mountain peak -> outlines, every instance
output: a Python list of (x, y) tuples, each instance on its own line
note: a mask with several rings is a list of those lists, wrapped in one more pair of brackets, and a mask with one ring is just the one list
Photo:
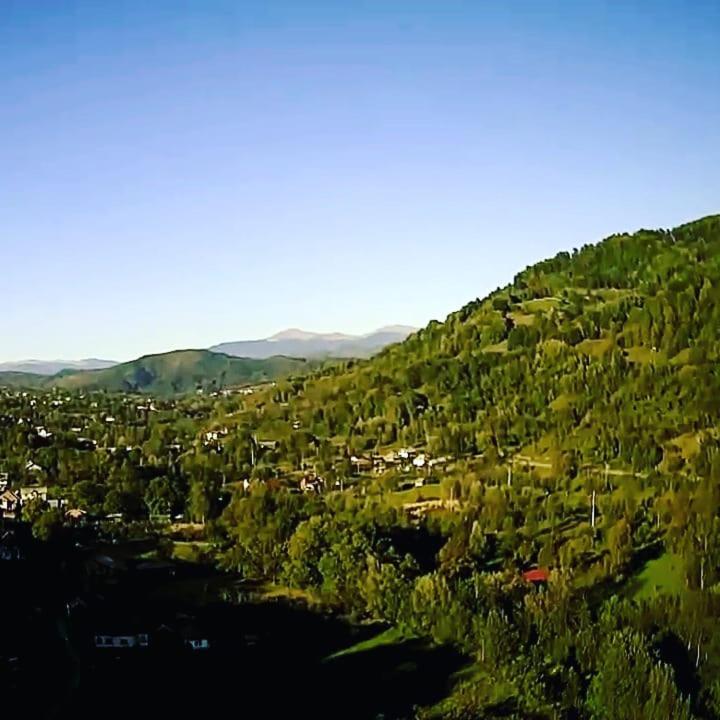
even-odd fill
[(290, 328), (275, 334), (268, 338), (269, 341), (291, 340), (294, 341), (307, 341), (321, 339), (327, 341), (341, 341), (354, 339), (354, 336), (340, 333), (318, 333), (306, 331), (296, 328)]
[(284, 355), (292, 357), (317, 358), (328, 357), (346, 358), (353, 357), (368, 357), (389, 344), (402, 341), (417, 329), (399, 325), (390, 325), (364, 335), (353, 335), (341, 333), (315, 333), (296, 328), (290, 328), (277, 333), (266, 339), (224, 343), (211, 347), (212, 351), (225, 353), (232, 356), (266, 358), (275, 355)]

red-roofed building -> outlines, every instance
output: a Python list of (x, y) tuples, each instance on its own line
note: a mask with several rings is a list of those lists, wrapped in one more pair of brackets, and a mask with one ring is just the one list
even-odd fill
[(538, 568), (525, 571), (522, 576), (526, 582), (537, 583), (544, 583), (548, 581), (550, 574), (550, 570), (541, 568)]

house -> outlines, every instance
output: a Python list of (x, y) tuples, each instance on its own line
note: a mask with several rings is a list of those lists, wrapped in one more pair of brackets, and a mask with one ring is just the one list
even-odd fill
[(31, 473), (40, 473), (44, 472), (43, 468), (31, 460), (28, 460), (25, 466), (26, 472)]
[(20, 508), (21, 502), (20, 496), (11, 490), (7, 489), (0, 495), (0, 511), (4, 517), (15, 517)]
[(68, 520), (74, 522), (78, 522), (82, 520), (86, 517), (87, 513), (85, 510), (78, 508), (71, 508), (66, 511), (65, 516)]
[(149, 635), (146, 633), (136, 633), (125, 630), (114, 630), (110, 632), (95, 633), (94, 637), (94, 646), (99, 649), (120, 649), (147, 648), (149, 645)]
[(258, 440), (258, 446), (263, 449), (275, 450), (278, 445), (278, 441), (268, 440)]
[(371, 470), (373, 467), (373, 462), (371, 459), (364, 457), (360, 457), (353, 455), (350, 459), (351, 463), (354, 467), (357, 473), (365, 472)]
[(217, 442), (222, 438), (228, 436), (229, 432), (227, 428), (223, 428), (221, 429), (209, 431), (204, 433), (204, 437), (206, 442)]
[(426, 457), (423, 452), (415, 457), (412, 461), (412, 465), (417, 468), (421, 468), (425, 467), (426, 463)]
[(9, 474), (6, 472), (0, 472), (0, 492), (6, 490), (9, 483)]
[(180, 633), (185, 647), (193, 652), (210, 650), (211, 645), (210, 640), (206, 633), (194, 625), (183, 627)]
[(549, 579), (550, 573), (549, 569), (540, 568), (536, 568), (525, 571), (522, 575), (524, 581), (531, 583), (536, 584), (546, 583)]

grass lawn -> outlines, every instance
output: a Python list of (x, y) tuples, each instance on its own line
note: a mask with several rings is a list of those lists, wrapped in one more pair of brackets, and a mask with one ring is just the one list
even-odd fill
[(681, 594), (685, 586), (684, 569), (682, 559), (675, 554), (665, 553), (658, 558), (648, 561), (642, 570), (631, 580), (630, 593), (634, 599), (639, 600), (650, 598), (657, 594), (676, 595)]

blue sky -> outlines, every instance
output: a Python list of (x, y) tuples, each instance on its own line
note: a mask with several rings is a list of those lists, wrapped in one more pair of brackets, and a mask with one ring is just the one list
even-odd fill
[(3, 311), (0, 315), (0, 360), (97, 356), (123, 360), (148, 352), (259, 337), (293, 326), (318, 331), (365, 332), (389, 323), (424, 324), (509, 281), (516, 271), (537, 260), (622, 230), (670, 226), (720, 210), (720, 7), (717, 2), (595, 2), (415, 0), (320, 1), (120, 0), (110, 3), (59, 0), (1, 0), (0, 9), (0, 262)]

